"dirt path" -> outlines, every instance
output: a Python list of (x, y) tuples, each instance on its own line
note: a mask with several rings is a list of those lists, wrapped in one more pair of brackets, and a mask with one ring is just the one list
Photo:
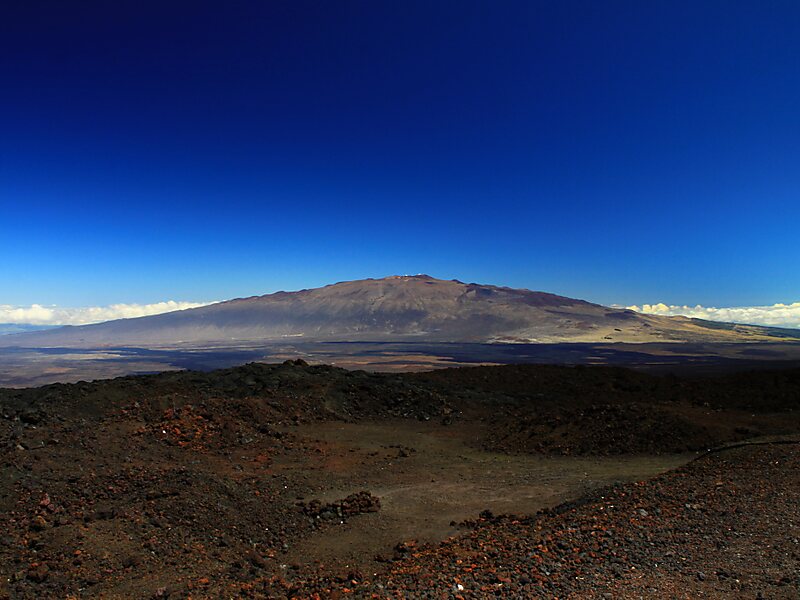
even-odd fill
[(707, 455), (679, 469), (641, 483), (628, 484), (604, 491), (602, 495), (585, 498), (581, 505), (566, 506), (530, 519), (482, 518), (475, 528), (458, 538), (411, 553), (368, 582), (361, 582), (353, 597), (408, 598), (417, 597), (627, 599), (655, 598), (690, 599), (702, 598), (796, 600), (800, 595), (800, 528), (798, 524), (800, 457), (800, 445), (787, 443), (743, 446)]
[(300, 462), (289, 461), (276, 466), (287, 475), (308, 478), (311, 497), (330, 502), (364, 489), (380, 497), (382, 506), (379, 512), (327, 525), (292, 549), (287, 559), (302, 565), (318, 562), (330, 568), (372, 568), (376, 556), (389, 556), (395, 544), (401, 541), (437, 542), (460, 532), (452, 523), (474, 518), (486, 508), (496, 514), (533, 514), (539, 510), (579, 496), (586, 491), (614, 482), (644, 479), (681, 465), (694, 455), (675, 455), (607, 458), (579, 457), (510, 456), (477, 450), (468, 444), (475, 430), (463, 424), (443, 429), (439, 424), (399, 421), (392, 422), (348, 424), (327, 423), (302, 426), (294, 432), (321, 450), (314, 457)]

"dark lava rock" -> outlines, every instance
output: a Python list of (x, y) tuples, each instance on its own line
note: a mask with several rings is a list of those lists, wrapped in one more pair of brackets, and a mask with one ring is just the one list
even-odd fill
[(48, 579), (49, 573), (49, 569), (45, 564), (41, 564), (33, 568), (29, 569), (26, 575), (28, 579), (34, 582), (39, 583), (43, 582)]
[(326, 519), (345, 518), (361, 514), (375, 512), (379, 511), (381, 506), (379, 498), (366, 491), (361, 491), (350, 495), (343, 499), (332, 503), (323, 504), (320, 500), (313, 500), (307, 504), (301, 503), (304, 514), (313, 518)]

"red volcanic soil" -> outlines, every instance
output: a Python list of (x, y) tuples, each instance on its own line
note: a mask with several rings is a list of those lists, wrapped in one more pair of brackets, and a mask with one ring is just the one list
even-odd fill
[[(652, 376), (616, 368), (486, 367), (400, 375), (357, 372), (296, 362), (279, 365), (252, 365), (210, 373), (180, 372), (21, 390), (0, 390), (0, 520), (0, 598), (103, 598), (336, 597), (623, 597), (798, 597), (798, 445), (794, 444), (745, 446), (704, 455), (704, 449), (726, 443), (800, 432), (800, 372), (764, 372), (698, 379)], [(515, 513), (535, 516), (497, 517), (490, 513)]]

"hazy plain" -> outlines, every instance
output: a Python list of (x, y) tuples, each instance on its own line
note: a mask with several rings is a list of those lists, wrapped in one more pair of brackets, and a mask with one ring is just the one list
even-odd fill
[(351, 369), (374, 371), (415, 371), (467, 365), (521, 363), (549, 364), (623, 365), (659, 372), (694, 370), (700, 372), (726, 371), (745, 368), (771, 368), (796, 365), (800, 358), (800, 343), (721, 343), (693, 344), (688, 343), (614, 344), (565, 343), (557, 344), (507, 344), (344, 342), (320, 342), (303, 344), (262, 344), (206, 347), (188, 346), (155, 348), (109, 347), (86, 349), (62, 348), (0, 348), (0, 387), (27, 387), (59, 382), (64, 383), (173, 370), (187, 369), (204, 371), (254, 362), (279, 362), (287, 359), (302, 358), (312, 363), (324, 363)]

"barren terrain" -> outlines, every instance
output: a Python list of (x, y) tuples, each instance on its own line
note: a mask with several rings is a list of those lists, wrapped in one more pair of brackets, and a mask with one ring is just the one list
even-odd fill
[(271, 363), (300, 358), (312, 364), (327, 364), (350, 369), (385, 372), (408, 372), (473, 365), (523, 364), (606, 365), (624, 366), (655, 373), (721, 373), (754, 369), (786, 368), (800, 363), (800, 343), (711, 343), (589, 344), (579, 343), (545, 344), (377, 342), (328, 342), (324, 343), (231, 344), (208, 347), (185, 345), (151, 348), (133, 347), (59, 348), (0, 348), (0, 387), (29, 387), (55, 383), (67, 383), (184, 369), (205, 371), (235, 366), (254, 361)]
[[(0, 392), (0, 433), (3, 451), (0, 505), (6, 533), (0, 541), (0, 597), (210, 598), (225, 597), (556, 597), (759, 597), (795, 597), (798, 591), (798, 446), (793, 441), (800, 430), (800, 371), (788, 370), (696, 377), (655, 376), (619, 368), (527, 366), (480, 367), (411, 374), (373, 374), (294, 362), (278, 365), (252, 365), (210, 373), (180, 372)], [(710, 447), (755, 441), (782, 441), (704, 454)]]

